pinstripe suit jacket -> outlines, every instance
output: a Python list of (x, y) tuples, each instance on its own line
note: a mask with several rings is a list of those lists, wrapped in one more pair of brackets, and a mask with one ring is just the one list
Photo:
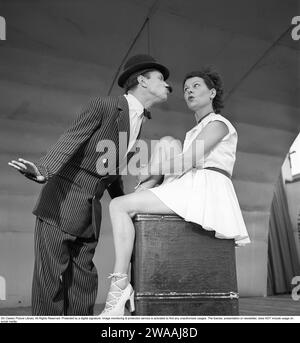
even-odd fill
[[(112, 197), (123, 195), (122, 181), (120, 175), (111, 175), (113, 170), (118, 169), (118, 159), (121, 141), (119, 145), (119, 132), (127, 133), (126, 152), (129, 140), (130, 127), (128, 102), (123, 95), (118, 97), (100, 97), (93, 99), (81, 113), (71, 126), (41, 160), (38, 161), (37, 166), (42, 175), (46, 177), (47, 182), (44, 186), (34, 209), (33, 214), (64, 231), (77, 236), (86, 237), (91, 237), (95, 229), (93, 225), (92, 201), (95, 194), (100, 198), (106, 188)], [(116, 157), (113, 152), (96, 151), (99, 143), (104, 140), (112, 140), (116, 147)], [(110, 166), (108, 172), (107, 165), (102, 164), (104, 154), (108, 161), (116, 161), (116, 163)], [(134, 155), (130, 152), (127, 156), (127, 162)], [(97, 229), (99, 234), (101, 217)]]

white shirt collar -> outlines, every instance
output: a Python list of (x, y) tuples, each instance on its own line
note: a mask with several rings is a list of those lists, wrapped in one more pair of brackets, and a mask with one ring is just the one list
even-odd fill
[(144, 106), (141, 103), (136, 97), (131, 94), (124, 94), (125, 97), (128, 102), (129, 110), (130, 113), (137, 113), (135, 114), (140, 115), (142, 114), (144, 110)]

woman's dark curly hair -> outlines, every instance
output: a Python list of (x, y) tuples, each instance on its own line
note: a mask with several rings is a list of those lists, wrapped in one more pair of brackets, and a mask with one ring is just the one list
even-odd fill
[(212, 103), (214, 111), (217, 113), (221, 113), (221, 109), (224, 107), (223, 102), (223, 95), (224, 91), (223, 84), (221, 77), (217, 72), (210, 67), (205, 67), (197, 71), (193, 71), (187, 74), (184, 79), (183, 84), (183, 88), (187, 79), (189, 79), (195, 77), (199, 77), (203, 79), (208, 89), (210, 89), (214, 88), (216, 91), (216, 95), (214, 98)]

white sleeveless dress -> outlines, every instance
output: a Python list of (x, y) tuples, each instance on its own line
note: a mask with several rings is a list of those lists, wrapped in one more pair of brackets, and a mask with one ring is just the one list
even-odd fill
[(150, 189), (162, 202), (177, 214), (187, 221), (199, 224), (205, 229), (211, 231), (215, 231), (215, 237), (222, 239), (234, 239), (237, 245), (244, 245), (251, 242), (250, 241), (237, 198), (232, 182), (228, 177), (218, 172), (212, 170), (202, 169), (206, 167), (215, 167), (226, 170), (231, 176), (235, 160), (237, 141), (237, 132), (230, 122), (225, 118), (219, 114), (211, 113), (190, 131), (186, 135), (183, 147), (183, 153), (196, 138), (203, 128), (209, 123), (213, 121), (222, 121), (228, 128), (229, 132), (222, 140), (209, 154), (204, 157), (203, 166), (198, 168), (194, 168), (181, 176), (168, 178), (159, 186)]

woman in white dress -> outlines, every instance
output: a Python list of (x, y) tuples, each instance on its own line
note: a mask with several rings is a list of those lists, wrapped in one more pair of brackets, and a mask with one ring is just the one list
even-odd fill
[(101, 316), (123, 316), (125, 304), (130, 299), (131, 310), (134, 311), (134, 292), (128, 280), (128, 271), (134, 243), (135, 231), (132, 219), (137, 213), (168, 214), (176, 214), (188, 221), (200, 224), (204, 229), (215, 231), (215, 237), (222, 239), (235, 239), (236, 245), (243, 245), (250, 242), (235, 192), (231, 180), (232, 171), (234, 167), (237, 142), (237, 132), (230, 122), (219, 114), (222, 107), (223, 88), (221, 78), (216, 72), (206, 68), (189, 74), (185, 77), (183, 84), (184, 98), (189, 109), (195, 112), (196, 126), (187, 133), (182, 150), (180, 143), (171, 137), (162, 138), (156, 147), (149, 164), (141, 170), (140, 185), (135, 193), (113, 199), (110, 204), (110, 213), (113, 231), (115, 250), (115, 261), (114, 272), (110, 275), (112, 281), (105, 308)]

